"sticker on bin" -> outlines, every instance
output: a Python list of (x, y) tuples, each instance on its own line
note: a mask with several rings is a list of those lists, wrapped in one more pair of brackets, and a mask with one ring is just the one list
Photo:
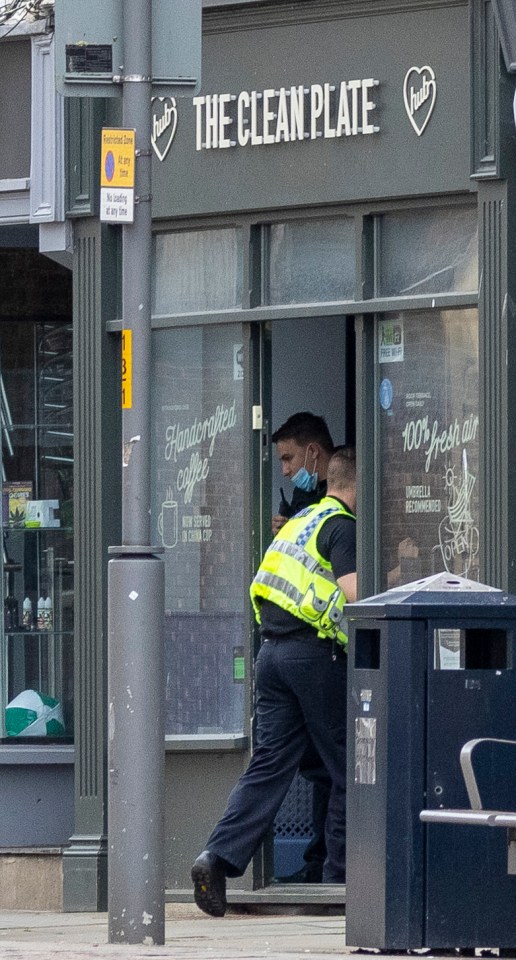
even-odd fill
[(376, 718), (370, 718), (359, 717), (355, 719), (355, 784), (374, 785), (376, 782)]

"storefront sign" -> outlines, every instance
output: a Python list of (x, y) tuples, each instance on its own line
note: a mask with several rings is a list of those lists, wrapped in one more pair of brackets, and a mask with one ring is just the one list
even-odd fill
[(191, 100), (153, 99), (152, 137), (154, 157), (152, 210), (155, 218), (219, 214), (232, 211), (278, 209), (417, 195), (430, 195), (469, 190), (470, 103), (469, 96), (469, 24), (467, 3), (420, 4), (414, 1), (401, 11), (396, 4), (375, 4), (375, 16), (351, 15), (347, 8), (358, 9), (358, 4), (326, 4), (336, 15), (319, 17), (317, 2), (303, 4), (303, 13), (296, 19), (295, 3), (287, 21), (279, 29), (274, 3), (248, 24), (231, 10), (217, 16), (217, 29), (212, 29), (208, 10), (203, 45), (203, 89)]
[(198, 96), (193, 99), (196, 115), (196, 150), (266, 145), (320, 138), (328, 139), (378, 133), (380, 128), (372, 123), (370, 114), (377, 108), (372, 96), (372, 89), (378, 86), (380, 81), (370, 78), (344, 81), (337, 85), (327, 83), (257, 91), (243, 91), (238, 95), (227, 93)]
[[(380, 133), (377, 115), (372, 123), (377, 104), (372, 97), (372, 89), (380, 87), (380, 80), (370, 78), (344, 81), (337, 85), (329, 83), (283, 87), (258, 91), (242, 91), (238, 94), (220, 93), (193, 97), (195, 112), (195, 147), (197, 151), (238, 147), (270, 145), (297, 141), (351, 137)], [(437, 89), (435, 71), (428, 65), (420, 68), (413, 66), (406, 72), (402, 94), (407, 116), (416, 134), (421, 137), (429, 123), (436, 103)], [(165, 160), (175, 136), (178, 120), (177, 101), (171, 97), (153, 97), (152, 146), (161, 163)]]

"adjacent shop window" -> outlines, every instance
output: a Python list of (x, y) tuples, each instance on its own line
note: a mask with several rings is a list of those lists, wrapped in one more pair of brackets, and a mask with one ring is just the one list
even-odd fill
[(271, 225), (269, 229), (268, 276), (266, 287), (266, 301), (270, 304), (324, 302), (353, 299), (355, 279), (355, 244), (354, 221), (350, 218), (292, 221)]
[(389, 214), (379, 217), (380, 249), (379, 296), (385, 296), (476, 291), (478, 286), (478, 257), (477, 212), (476, 207), (450, 207), (432, 211), (419, 210), (413, 213)]
[(0, 634), (0, 736), (14, 742), (71, 738), (73, 733), (73, 419), (72, 396), (72, 327), (66, 323), (17, 321), (1, 321), (0, 326), (0, 378), (2, 450), (2, 588), (3, 622)]
[(153, 333), (153, 367), (152, 520), (154, 540), (164, 547), (166, 575), (165, 619), (166, 691), (166, 734), (171, 735), (231, 734), (242, 731), (244, 715), (244, 474), (242, 458), (243, 440), (243, 344), (241, 324), (158, 330)]
[(236, 308), (242, 306), (242, 250), (241, 231), (236, 228), (217, 229), (174, 232), (155, 235), (153, 260), (154, 270), (153, 297), (152, 312), (156, 315), (167, 315)]
[(392, 314), (377, 321), (377, 402), (379, 431), (379, 488), (381, 492), (381, 522), (380, 537), (382, 588), (395, 586), (443, 571), (474, 580), (479, 577), (479, 497), (478, 480), (479, 446), (478, 321), (476, 309)]

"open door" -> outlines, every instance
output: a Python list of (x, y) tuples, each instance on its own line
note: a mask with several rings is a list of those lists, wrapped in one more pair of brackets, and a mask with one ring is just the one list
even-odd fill
[[(230, 790), (247, 765), (251, 741), (251, 694), (254, 630), (248, 593), (250, 579), (263, 547), (261, 513), (263, 509), (262, 491), (270, 488), (270, 459), (266, 440), (269, 411), (266, 402), (263, 371), (266, 358), (265, 335), (260, 328), (236, 322), (154, 330), (152, 516), (155, 539), (164, 549), (165, 564), (166, 836), (166, 890), (191, 889), (190, 867), (224, 808)], [(251, 869), (238, 883), (239, 889), (252, 889)]]
[[(335, 445), (346, 443), (351, 445), (355, 440), (355, 359), (353, 318), (335, 316), (320, 318), (296, 318), (272, 323), (271, 343), (272, 359), (271, 367), (272, 433), (295, 412), (307, 410), (326, 419)], [(317, 817), (318, 793), (313, 797), (313, 782), (298, 773), (276, 818), (274, 830), (273, 856), (266, 862), (266, 875), (278, 878), (291, 875), (304, 866), (304, 853), (314, 837), (313, 799)], [(290, 479), (282, 477), (275, 447), (271, 443), (272, 475), (272, 513), (276, 513), (282, 496), (291, 502), (293, 489)]]
[[(278, 506), (281, 477), (275, 463), (276, 453), (269, 436), (295, 410), (309, 409), (326, 416), (336, 444), (354, 441), (354, 358), (352, 321), (339, 317), (256, 324), (223, 323), (156, 329), (153, 334), (154, 354), (153, 414), (154, 432), (152, 480), (155, 535), (165, 551), (166, 579), (165, 653), (166, 661), (166, 886), (171, 900), (179, 890), (191, 890), (190, 867), (223, 811), (231, 789), (248, 764), (252, 742), (252, 673), (258, 638), (249, 603), (249, 584), (271, 538), (271, 519)], [(276, 828), (243, 877), (230, 882), (228, 887), (251, 891), (268, 885), (275, 874), (294, 872), (311, 837), (311, 786), (297, 777), (276, 820)]]

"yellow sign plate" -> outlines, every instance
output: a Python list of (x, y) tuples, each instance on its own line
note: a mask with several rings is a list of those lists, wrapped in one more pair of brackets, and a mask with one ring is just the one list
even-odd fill
[(102, 128), (101, 155), (101, 187), (124, 188), (134, 188), (135, 176), (135, 129)]
[(132, 330), (126, 329), (122, 331), (122, 409), (132, 409)]

